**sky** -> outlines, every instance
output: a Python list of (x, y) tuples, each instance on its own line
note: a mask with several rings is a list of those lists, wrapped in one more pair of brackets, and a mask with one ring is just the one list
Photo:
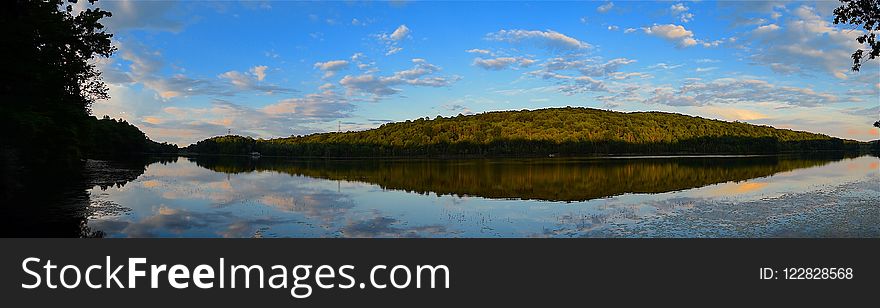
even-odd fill
[[(96, 5), (114, 14), (104, 21), (118, 51), (110, 58), (95, 60), (110, 90), (111, 99), (94, 102), (92, 114), (124, 119), (142, 129), (153, 140), (183, 145), (230, 132), (262, 139), (320, 132), (361, 130), (408, 119), (509, 110), (575, 106), (621, 111), (662, 111), (808, 131), (863, 141), (880, 138), (872, 123), (880, 117), (880, 60), (867, 61), (859, 72), (850, 71), (852, 51), (865, 47), (854, 40), (865, 31), (852, 26), (831, 24), (836, 1), (806, 2), (762, 1), (711, 2), (707, 1), (483, 2), (338, 2), (100, 1)], [(78, 10), (91, 6), (81, 0)]]

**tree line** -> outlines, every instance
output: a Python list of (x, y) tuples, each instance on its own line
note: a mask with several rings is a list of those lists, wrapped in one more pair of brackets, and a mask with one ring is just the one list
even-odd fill
[(625, 154), (683, 154), (800, 152), (830, 150), (857, 150), (867, 148), (867, 143), (836, 138), (825, 135), (739, 122), (729, 122), (665, 112), (638, 112), (626, 113), (579, 107), (567, 107), (532, 110), (490, 112), (465, 116), (426, 118), (386, 124), (378, 128), (363, 131), (322, 133), (273, 139), (255, 139), (250, 137), (231, 135), (215, 137), (200, 141), (186, 148), (187, 152), (203, 154), (246, 154), (256, 151), (263, 155), (306, 157), (449, 156), (590, 155)]

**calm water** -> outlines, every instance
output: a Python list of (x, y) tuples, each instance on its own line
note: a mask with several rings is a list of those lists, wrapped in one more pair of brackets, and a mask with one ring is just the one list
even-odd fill
[(764, 237), (786, 236), (809, 237), (880, 237), (880, 160), (874, 156), (853, 158), (785, 157), (712, 157), (584, 159), (524, 159), (429, 161), (327, 161), (300, 161), (264, 158), (179, 158), (147, 165), (143, 173), (130, 182), (89, 188), (85, 229), (109, 237), (581, 237)]

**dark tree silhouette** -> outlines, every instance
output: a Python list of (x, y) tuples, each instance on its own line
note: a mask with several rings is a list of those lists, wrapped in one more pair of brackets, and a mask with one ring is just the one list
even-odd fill
[(112, 15), (108, 12), (95, 7), (75, 12), (76, 0), (12, 0), (5, 4), (0, 13), (0, 56), (3, 60), (4, 73), (0, 75), (0, 93), (4, 101), (0, 104), (0, 145), (0, 175), (18, 182), (16, 174), (29, 174), (33, 171), (59, 170), (76, 171), (86, 157), (114, 158), (134, 152), (165, 151), (176, 151), (176, 146), (152, 142), (137, 128), (123, 120), (99, 119), (91, 116), (91, 106), (96, 100), (108, 98), (108, 89), (101, 78), (101, 72), (95, 66), (95, 59), (112, 55), (117, 50), (111, 43), (112, 36), (101, 23), (102, 19)]
[(879, 120), (875, 122), (874, 125), (876, 127), (880, 128), (880, 120)]
[(840, 0), (844, 3), (834, 10), (834, 24), (844, 23), (862, 27), (868, 32), (855, 39), (861, 44), (867, 44), (871, 50), (866, 50), (858, 49), (852, 55), (853, 62), (852, 71), (859, 71), (862, 63), (866, 60), (873, 59), (880, 56), (880, 43), (876, 39), (876, 31), (880, 30), (880, 0)]
[(0, 107), (2, 124), (5, 133), (1, 136), (5, 149), (3, 157), (38, 166), (48, 162), (60, 165), (74, 165), (84, 154), (80, 142), (87, 134), (90, 106), (97, 99), (107, 98), (107, 88), (101, 80), (99, 71), (91, 60), (97, 57), (108, 57), (116, 50), (111, 44), (111, 34), (104, 31), (100, 19), (110, 16), (109, 12), (98, 9), (88, 9), (74, 14), (75, 1), (51, 0), (14, 0), (5, 4), (0, 17), (0, 39), (3, 43), (4, 74), (0, 75), (0, 87), (4, 100)]

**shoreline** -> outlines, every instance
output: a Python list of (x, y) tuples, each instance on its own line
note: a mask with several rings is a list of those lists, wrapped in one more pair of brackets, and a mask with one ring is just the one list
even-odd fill
[(765, 153), (659, 153), (655, 154), (633, 153), (589, 155), (561, 155), (557, 154), (552, 156), (546, 155), (446, 155), (432, 156), (424, 155), (402, 156), (292, 156), (266, 155), (254, 156), (246, 154), (209, 154), (191, 153), (169, 154), (165, 156), (190, 157), (228, 157), (251, 158), (255, 160), (262, 158), (301, 160), (418, 160), (456, 160), (479, 159), (596, 159), (666, 159), (689, 158), (740, 158), (786, 156), (804, 156), (838, 154), (852, 154), (856, 157), (866, 155), (872, 155), (876, 156), (880, 154), (867, 151), (835, 150), (824, 150), (822, 151), (808, 151)]

